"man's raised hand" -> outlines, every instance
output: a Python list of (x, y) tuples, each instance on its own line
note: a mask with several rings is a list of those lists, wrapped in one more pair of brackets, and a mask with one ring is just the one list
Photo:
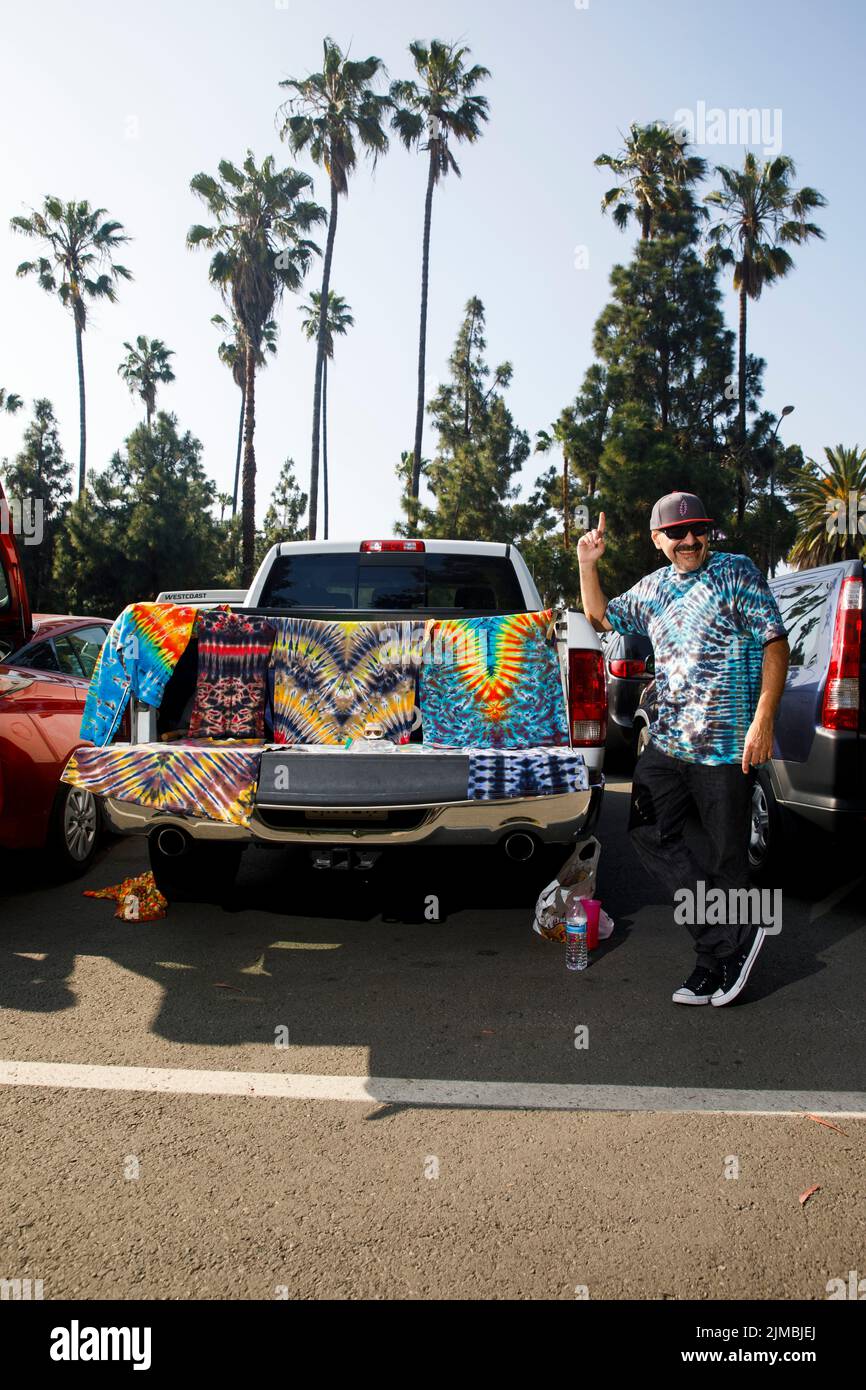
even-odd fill
[(598, 527), (589, 530), (580, 537), (577, 547), (579, 562), (584, 563), (596, 563), (601, 557), (605, 550), (605, 515), (603, 511), (599, 515)]

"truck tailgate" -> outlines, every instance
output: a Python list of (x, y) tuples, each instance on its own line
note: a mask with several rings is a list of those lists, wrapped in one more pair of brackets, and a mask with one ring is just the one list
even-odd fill
[(341, 749), (295, 749), (288, 747), (283, 751), (263, 752), (257, 795), (257, 805), (275, 807), (418, 806), (467, 800), (469, 756), (461, 751), (421, 751), (407, 746), (388, 753), (368, 752), (348, 753)]

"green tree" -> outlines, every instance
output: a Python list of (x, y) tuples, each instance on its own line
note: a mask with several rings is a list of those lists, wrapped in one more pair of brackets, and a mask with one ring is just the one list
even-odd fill
[(489, 104), (485, 97), (476, 93), (476, 89), (490, 74), (488, 69), (479, 65), (465, 66), (470, 50), (466, 47), (434, 40), (428, 45), (416, 40), (408, 46), (416, 69), (416, 78), (394, 82), (389, 90), (393, 105), (392, 126), (408, 150), (419, 149), (428, 154), (428, 164), (423, 236), (420, 321), (415, 434), (410, 496), (416, 503), (419, 496), (425, 404), (425, 380), (430, 247), (433, 191), (438, 182), (450, 172), (461, 175), (448, 140), (473, 143), (481, 136), (481, 123), (489, 119)]
[(298, 292), (318, 247), (303, 234), (325, 218), (324, 209), (302, 196), (313, 187), (311, 177), (292, 168), (278, 169), (270, 155), (258, 167), (250, 150), (240, 169), (227, 160), (219, 162), (219, 178), (200, 172), (191, 181), (191, 190), (203, 199), (214, 222), (209, 226), (193, 225), (186, 242), (191, 247), (203, 246), (214, 251), (210, 266), (210, 279), (221, 291), (242, 330), (245, 355), (245, 408), (242, 507), (242, 582), (247, 585), (252, 581), (255, 553), (255, 378), (266, 326), (285, 291)]
[[(517, 477), (531, 449), (526, 432), (516, 427), (501, 392), (511, 384), (512, 364), (505, 362), (492, 371), (483, 358), (486, 349), (484, 305), (475, 297), (469, 301), (450, 361), (451, 379), (440, 387), (429, 408), (438, 437), (437, 453), (425, 470), (435, 507), (419, 506), (417, 534), (452, 538), (510, 541), (527, 525), (527, 509), (518, 502)], [(415, 499), (406, 496), (407, 519), (411, 525)], [(405, 455), (400, 467), (405, 471)]]
[(102, 474), (89, 474), (87, 492), (71, 506), (59, 542), (54, 578), (74, 611), (95, 611), (111, 617), (132, 600), (153, 600), (162, 589), (216, 584), (224, 558), (221, 528), (211, 513), (216, 501), (216, 486), (205, 474), (201, 461), (202, 444), (189, 432), (179, 433), (175, 416), (158, 411), (150, 428), (139, 424)]
[(23, 407), (23, 399), (14, 393), (9, 392), (4, 388), (0, 387), (0, 411), (9, 414), (14, 414)]
[(125, 341), (123, 345), (127, 350), (127, 355), (118, 366), (118, 372), (132, 394), (137, 394), (145, 405), (147, 426), (149, 429), (156, 406), (157, 385), (174, 381), (174, 373), (169, 360), (174, 354), (160, 339), (149, 339), (143, 335), (138, 335), (135, 346)]
[[(834, 562), (866, 556), (866, 519), (859, 511), (859, 504), (866, 496), (866, 450), (856, 445), (849, 447), (839, 444), (835, 448), (824, 447), (826, 465), (822, 466), (810, 458), (795, 475), (789, 489), (796, 522), (796, 538), (788, 557), (790, 564), (799, 569), (807, 569)], [(856, 500), (854, 508), (850, 505), (852, 497)]]
[(632, 124), (622, 150), (616, 155), (600, 154), (595, 161), (596, 167), (608, 167), (620, 182), (607, 191), (602, 200), (602, 212), (612, 211), (614, 223), (623, 231), (633, 218), (639, 223), (641, 239), (648, 241), (661, 232), (665, 214), (694, 211), (692, 188), (706, 176), (706, 160), (687, 153), (687, 144), (671, 126), (661, 122), (652, 122), (646, 125)]
[[(219, 360), (230, 369), (235, 385), (239, 388), (241, 395), (233, 490), (230, 500), (232, 519), (236, 516), (243, 444), (246, 368), (242, 329), (234, 317), (231, 324), (220, 313), (212, 316), (211, 323), (224, 332), (230, 330), (232, 336), (220, 343), (217, 349)], [(261, 345), (256, 366), (258, 370), (266, 366), (268, 356), (275, 356), (277, 351), (278, 326), (274, 320), (270, 320), (264, 326)]]
[(308, 498), (300, 489), (296, 480), (294, 459), (287, 458), (283, 465), (264, 519), (264, 527), (259, 539), (257, 562), (260, 563), (271, 546), (282, 542), (306, 539), (306, 525), (304, 519)]
[[(596, 322), (593, 346), (603, 375), (584, 382), (586, 424), (584, 460), (597, 467), (597, 496), (584, 496), (588, 505), (605, 510), (610, 538), (603, 563), (610, 592), (620, 592), (659, 562), (649, 536), (649, 510), (658, 495), (680, 488), (697, 492), (724, 529), (734, 500), (734, 481), (724, 464), (729, 427), (735, 403), (724, 391), (733, 369), (734, 336), (724, 324), (716, 273), (696, 252), (696, 220), (688, 209), (665, 217), (653, 237), (638, 240), (632, 261), (611, 271), (612, 296)], [(760, 389), (760, 364), (754, 364), (753, 388)]]
[(46, 610), (61, 605), (63, 595), (52, 583), (52, 568), (57, 536), (70, 502), (72, 490), (70, 464), (65, 459), (51, 402), (44, 398), (34, 401), (33, 418), (25, 431), (21, 450), (12, 464), (5, 460), (3, 471), (8, 495), (34, 507), (34, 516), (41, 517), (39, 543), (19, 546), (26, 585), (32, 608)]
[[(326, 540), (329, 535), (329, 486), (327, 436), (327, 386), (328, 362), (334, 357), (334, 335), (345, 335), (355, 322), (348, 305), (343, 297), (329, 290), (325, 326), (325, 355), (323, 360), (321, 406), (322, 414), (321, 429), (324, 518), (323, 535)], [(300, 306), (300, 312), (305, 315), (302, 327), (308, 340), (318, 340), (318, 333), (321, 316), (321, 293), (313, 290), (306, 305)]]
[(82, 338), (88, 322), (88, 301), (116, 302), (116, 286), (119, 279), (132, 279), (131, 272), (112, 257), (119, 247), (130, 240), (119, 221), (104, 220), (106, 209), (92, 209), (88, 201), (64, 203), (51, 195), (45, 197), (41, 211), (31, 210), (30, 217), (18, 216), (11, 218), (12, 229), (41, 243), (44, 253), (36, 260), (22, 262), (17, 268), (17, 276), (36, 275), (39, 285), (48, 293), (57, 294), (63, 306), (71, 311), (74, 324), (78, 373), (80, 442), (78, 480), (78, 495), (84, 492), (86, 463), (86, 415), (85, 382)]
[(309, 538), (315, 540), (317, 533), (322, 379), (326, 338), (326, 316), (340, 195), (348, 195), (349, 178), (356, 168), (359, 148), (372, 156), (373, 162), (388, 149), (388, 138), (382, 124), (391, 99), (375, 90), (374, 83), (385, 68), (380, 58), (372, 56), (360, 61), (350, 60), (330, 38), (323, 40), (323, 69), (302, 79), (288, 78), (278, 84), (294, 94), (278, 109), (278, 117), (282, 117), (281, 138), (287, 139), (294, 154), (307, 149), (314, 163), (325, 168), (330, 184), (330, 208), (320, 296), (320, 312), (315, 370), (310, 481)]
[[(791, 186), (797, 170), (791, 157), (781, 155), (760, 165), (753, 154), (748, 152), (741, 171), (722, 165), (716, 169), (723, 186), (707, 194), (705, 200), (717, 217), (709, 232), (708, 263), (713, 267), (733, 267), (733, 286), (739, 297), (739, 340), (737, 437), (741, 450), (745, 448), (747, 432), (747, 307), (749, 299), (757, 302), (764, 288), (787, 275), (795, 264), (786, 246), (803, 244), (813, 237), (823, 239), (824, 233), (818, 225), (808, 220), (811, 211), (826, 205), (826, 199), (816, 190), (807, 186), (796, 190)], [(741, 481), (738, 485), (737, 520), (741, 524), (746, 506), (745, 489)]]

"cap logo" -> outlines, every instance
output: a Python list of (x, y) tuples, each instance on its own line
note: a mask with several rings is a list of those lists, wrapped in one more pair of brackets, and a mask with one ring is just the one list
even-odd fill
[(680, 515), (685, 516), (688, 510), (686, 498), (683, 496), (679, 505), (679, 511)]

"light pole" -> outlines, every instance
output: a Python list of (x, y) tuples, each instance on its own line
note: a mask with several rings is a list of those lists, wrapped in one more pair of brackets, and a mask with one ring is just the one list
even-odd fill
[(770, 518), (770, 578), (774, 578), (775, 570), (774, 537), (774, 526), (773, 517), (775, 493), (774, 487), (775, 479), (775, 466), (774, 447), (779, 428), (784, 417), (792, 413), (795, 407), (787, 404), (783, 409), (777, 422), (770, 440), (771, 459), (770, 468), (770, 503), (771, 507)]

